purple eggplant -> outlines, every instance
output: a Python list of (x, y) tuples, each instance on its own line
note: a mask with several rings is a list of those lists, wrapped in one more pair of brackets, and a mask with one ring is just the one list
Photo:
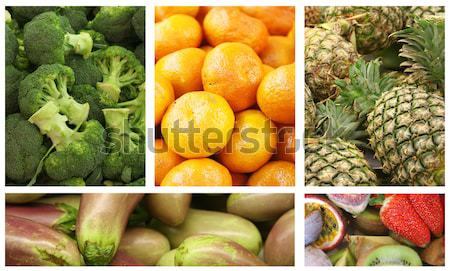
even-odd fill
[(266, 262), (270, 265), (283, 266), (293, 266), (295, 257), (295, 226), (294, 209), (292, 209), (280, 217), (272, 228), (266, 240), (264, 248), (264, 258)]
[(13, 216), (6, 216), (6, 224), (5, 251), (6, 265), (35, 266), (78, 266), (83, 265), (83, 259), (78, 249), (76, 242), (68, 236), (62, 233), (44, 225), (27, 219)]
[(163, 194), (151, 194), (146, 196), (145, 201), (147, 209), (150, 215), (168, 225), (173, 226), (177, 226), (183, 222), (188, 212), (192, 198), (191, 194), (180, 194), (172, 193), (170, 194), (167, 193)]
[(5, 199), (6, 203), (15, 204), (21, 204), (31, 202), (43, 197), (46, 194), (35, 194), (29, 193), (19, 194), (9, 193), (5, 195)]
[(138, 261), (133, 257), (124, 252), (118, 250), (113, 260), (110, 264), (112, 266), (143, 266), (145, 265)]
[(124, 232), (130, 215), (136, 206), (143, 197), (143, 194), (107, 193), (101, 194), (82, 194), (76, 226), (76, 235), (79, 248), (82, 253), (87, 264), (92, 265), (108, 265), (112, 260), (119, 246), (119, 244)]

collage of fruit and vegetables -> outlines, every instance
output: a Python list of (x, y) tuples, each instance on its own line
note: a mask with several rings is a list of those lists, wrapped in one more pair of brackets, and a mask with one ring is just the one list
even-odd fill
[(305, 198), (305, 266), (445, 266), (445, 240), (444, 221), (445, 196), (441, 194), (329, 194), (325, 195), (307, 194)]
[(54, 186), (117, 185), (143, 186), (145, 182), (145, 144), (146, 140), (145, 115), (145, 7), (68, 7), (5, 7), (5, 79), (6, 121), (5, 140), (6, 148), (5, 163), (6, 185), (50, 185)]
[(90, 265), (139, 266), (262, 266), (268, 265), (285, 266), (294, 265), (294, 235), (295, 231), (294, 218), (294, 194), (131, 194), (109, 193), (102, 194), (6, 194), (5, 251), (6, 265), (39, 266), (73, 266)]
[(445, 154), (445, 107), (444, 102), (445, 76), (445, 15), (443, 6), (360, 6), (318, 7), (305, 7), (305, 64), (305, 186), (370, 186), (379, 185), (412, 186), (444, 186)]

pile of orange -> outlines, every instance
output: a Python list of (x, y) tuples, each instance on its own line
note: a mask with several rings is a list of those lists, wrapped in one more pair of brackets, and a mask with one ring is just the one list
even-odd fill
[(295, 29), (295, 7), (185, 7), (166, 6), (155, 8), (155, 125), (158, 130), (155, 142), (155, 184), (163, 186), (222, 186), (241, 185), (264, 186), (295, 186)]

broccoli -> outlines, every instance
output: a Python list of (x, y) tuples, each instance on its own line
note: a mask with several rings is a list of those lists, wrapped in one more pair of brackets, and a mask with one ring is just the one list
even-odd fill
[(91, 120), (83, 123), (78, 130), (70, 128), (67, 124), (67, 117), (59, 113), (59, 108), (57, 104), (52, 101), (50, 101), (37, 111), (28, 121), (34, 124), (40, 129), (41, 133), (47, 135), (51, 140), (56, 151), (50, 153), (44, 162), (45, 173), (52, 179), (56, 181), (60, 181), (75, 177), (80, 177), (85, 178), (103, 161), (105, 154), (104, 145), (105, 141), (104, 136), (104, 128), (97, 120)]
[(60, 14), (68, 19), (71, 26), (75, 31), (76, 32), (80, 31), (81, 29), (85, 28), (88, 23), (87, 14), (87, 9), (84, 7), (77, 6), (75, 7), (65, 7), (61, 9)]
[(85, 59), (78, 55), (71, 55), (66, 58), (66, 63), (65, 65), (69, 67), (73, 70), (75, 78), (75, 85), (90, 84), (88, 85), (96, 86), (96, 84), (102, 80), (102, 74), (97, 67), (93, 62), (92, 59)]
[(101, 49), (105, 48), (110, 45), (109, 44), (106, 40), (105, 36), (102, 34), (94, 30), (88, 30), (84, 29), (80, 31), (81, 32), (88, 33), (91, 37), (93, 41), (93, 48), (96, 49)]
[(144, 42), (145, 40), (145, 7), (140, 7), (135, 13), (133, 17), (132, 18), (132, 24), (135, 31), (135, 32), (140, 39), (140, 40)]
[(139, 134), (143, 137), (145, 137), (145, 83), (141, 85), (140, 84), (139, 88), (139, 93), (135, 99), (117, 104), (116, 107), (120, 108), (124, 108), (128, 109), (131, 115), (130, 120), (131, 129), (135, 132)]
[(80, 104), (73, 99), (68, 93), (68, 89), (73, 85), (74, 79), (73, 71), (68, 67), (58, 64), (52, 64), (50, 65), (42, 65), (32, 73), (26, 76), (24, 80), (20, 82), (19, 91), (19, 104), (20, 110), (24, 117), (29, 118), (34, 114), (42, 107), (51, 102), (55, 103), (58, 107), (59, 111), (66, 116), (71, 124), (76, 125), (80, 125), (87, 119), (89, 111), (89, 103)]
[(102, 110), (105, 106), (101, 102), (100, 92), (94, 87), (90, 85), (85, 84), (83, 85), (76, 85), (71, 88), (69, 92), (72, 97), (79, 103), (89, 103), (90, 109), (88, 119), (94, 119), (98, 121), (103, 124), (104, 122), (104, 116)]
[(36, 6), (31, 6), (25, 7), (18, 6), (14, 7), (11, 7), (12, 14), (14, 19), (17, 20), (20, 25), (23, 25), (29, 21), (30, 21), (36, 16), (42, 13), (51, 11), (55, 11), (59, 8), (58, 7)]
[(91, 54), (91, 57), (101, 72), (103, 76), (102, 82), (97, 83), (97, 87), (102, 93), (103, 100), (101, 101), (105, 104), (113, 104), (118, 102), (119, 100), (122, 89), (129, 89), (135, 88), (145, 81), (145, 72), (143, 67), (135, 56), (133, 52), (129, 51), (122, 47), (116, 46), (111, 46), (104, 49), (96, 51)]
[(60, 16), (53, 12), (45, 12), (33, 18), (33, 20), (27, 23), (24, 28), (24, 43), (26, 52), (29, 59), (32, 63), (37, 65), (58, 63), (61, 64), (65, 64), (65, 56), (72, 53), (83, 55), (83, 57), (88, 57), (91, 52), (93, 44), (91, 36), (87, 33), (73, 34), (74, 32), (66, 17)]
[(140, 63), (145, 66), (145, 43), (142, 43), (138, 45), (135, 50), (134, 53), (137, 59), (139, 59)]
[(5, 25), (5, 61), (6, 65), (11, 64), (13, 64), (14, 61), (18, 52), (18, 44), (16, 36), (14, 32), (10, 28), (8, 25)]
[(18, 70), (12, 65), (7, 65), (5, 68), (5, 85), (6, 107), (6, 114), (19, 113), (18, 97), (19, 89), (19, 85), (27, 73), (23, 71)]
[(29, 122), (20, 114), (7, 115), (6, 122), (5, 138), (6, 154), (6, 158), (5, 162), (6, 170), (6, 175), (8, 179), (18, 184), (25, 184), (33, 177), (38, 167), (40, 161), (47, 151), (48, 148), (44, 145), (44, 139), (37, 128)]
[(136, 11), (136, 7), (117, 6), (119, 7), (101, 7), (98, 12), (90, 23), (91, 28), (105, 35), (108, 41), (113, 42), (119, 42), (124, 40), (130, 37), (133, 33), (131, 21), (133, 16)]

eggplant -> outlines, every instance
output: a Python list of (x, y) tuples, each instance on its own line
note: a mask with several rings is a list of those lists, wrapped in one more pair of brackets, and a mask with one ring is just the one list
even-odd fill
[(158, 232), (152, 229), (141, 227), (127, 229), (121, 241), (119, 246), (118, 253), (126, 254), (132, 258), (137, 262), (141, 263), (146, 266), (154, 266), (162, 256), (170, 250), (170, 245), (168, 240), (165, 236)]
[(292, 209), (279, 218), (271, 230), (266, 240), (264, 248), (264, 256), (265, 262), (270, 265), (283, 266), (293, 266), (295, 263), (295, 224), (294, 209)]
[(7, 205), (5, 209), (5, 214), (8, 215), (19, 217), (31, 220), (63, 232), (69, 234), (75, 230), (75, 226), (78, 210), (66, 204), (60, 203), (54, 205), (46, 204), (38, 204), (16, 205)]
[(80, 194), (50, 194), (45, 197), (41, 198), (40, 198), (32, 202), (47, 204), (55, 205), (60, 204), (65, 204), (70, 206), (78, 210), (79, 208), (81, 196)]
[(151, 226), (161, 232), (169, 239), (172, 248), (176, 248), (187, 238), (196, 235), (202, 235), (206, 234), (215, 235), (231, 239), (244, 247), (257, 256), (261, 248), (262, 244), (262, 239), (258, 230), (254, 224), (248, 220), (235, 215), (221, 212), (190, 209), (183, 223), (175, 227), (167, 225), (156, 219), (152, 220)]
[(159, 266), (175, 266), (175, 257), (176, 249), (173, 249), (163, 255), (158, 261), (156, 265)]
[(6, 216), (5, 243), (5, 251), (6, 265), (35, 266), (80, 266), (84, 264), (82, 256), (78, 250), (76, 242), (68, 236), (44, 225), (27, 219), (13, 216)]
[(82, 253), (87, 264), (92, 265), (108, 265), (112, 260), (119, 246), (119, 244), (124, 232), (130, 215), (143, 197), (143, 194), (107, 193), (101, 194), (83, 194), (81, 197), (80, 206), (76, 226), (76, 236), (79, 248)]
[(232, 213), (256, 222), (268, 221), (279, 218), (283, 214), (294, 207), (294, 194), (278, 193), (247, 193), (241, 194), (232, 194), (228, 197), (227, 204), (227, 212)]
[(177, 249), (175, 255), (175, 265), (178, 266), (262, 266), (267, 265), (255, 255), (237, 243), (229, 239), (218, 236), (210, 235), (199, 235), (187, 238)]
[(173, 226), (177, 226), (183, 222), (189, 209), (192, 197), (191, 194), (177, 194), (173, 193), (171, 194), (166, 193), (162, 194), (150, 194), (146, 196), (145, 201), (147, 209), (150, 215), (168, 225)]
[(21, 204), (31, 202), (36, 200), (46, 195), (44, 194), (35, 194), (29, 193), (19, 194), (9, 193), (5, 195), (5, 199), (6, 203), (15, 204)]
[(112, 266), (143, 266), (145, 265), (138, 261), (133, 257), (124, 252), (120, 251), (117, 251), (113, 260), (110, 264)]

